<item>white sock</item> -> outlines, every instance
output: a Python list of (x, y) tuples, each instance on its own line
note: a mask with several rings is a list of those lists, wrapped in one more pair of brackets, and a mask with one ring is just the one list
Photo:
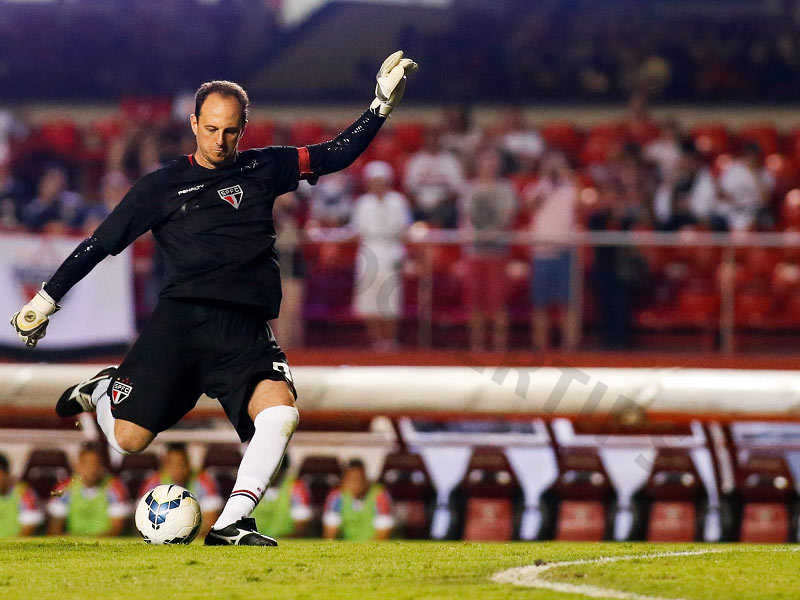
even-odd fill
[(241, 519), (250, 515), (268, 487), (282, 461), (286, 448), (299, 421), (299, 413), (295, 407), (281, 405), (267, 408), (259, 413), (254, 420), (255, 432), (245, 452), (238, 471), (236, 481), (231, 494), (222, 512), (212, 528), (221, 529)]
[(121, 448), (117, 442), (115, 435), (115, 420), (111, 411), (111, 405), (110, 398), (106, 392), (111, 381), (110, 378), (98, 383), (92, 394), (94, 400), (96, 400), (96, 413), (98, 424), (105, 435), (110, 446), (120, 454), (130, 454)]

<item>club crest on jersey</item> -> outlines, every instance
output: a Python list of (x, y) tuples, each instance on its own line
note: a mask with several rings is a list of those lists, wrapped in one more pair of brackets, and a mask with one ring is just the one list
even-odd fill
[(243, 197), (243, 191), (240, 185), (236, 185), (228, 188), (217, 190), (218, 193), (221, 199), (228, 203), (235, 208), (238, 209), (239, 206)]
[(118, 404), (125, 400), (130, 394), (132, 390), (132, 386), (121, 381), (115, 381), (112, 387), (111, 394), (111, 400), (114, 405)]

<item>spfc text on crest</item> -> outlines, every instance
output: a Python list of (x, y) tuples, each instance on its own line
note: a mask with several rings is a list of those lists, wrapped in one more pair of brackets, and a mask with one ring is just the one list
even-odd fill
[(228, 203), (235, 208), (238, 209), (243, 197), (243, 191), (240, 185), (236, 185), (231, 187), (223, 189), (217, 191), (221, 199)]

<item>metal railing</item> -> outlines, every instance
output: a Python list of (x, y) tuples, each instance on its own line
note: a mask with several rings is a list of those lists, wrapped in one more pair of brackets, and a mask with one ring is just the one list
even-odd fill
[[(779, 249), (800, 248), (800, 232), (770, 233), (741, 232), (719, 233), (692, 231), (670, 232), (636, 231), (596, 231), (554, 235), (525, 232), (482, 233), (478, 234), (460, 230), (411, 229), (404, 242), (416, 249), (415, 257), (418, 262), (418, 293), (417, 336), (419, 347), (430, 348), (433, 342), (434, 308), (433, 304), (434, 272), (432, 253), (424, 250), (443, 245), (468, 248), (477, 242), (482, 243), (492, 242), (509, 246), (532, 248), (536, 245), (547, 245), (570, 249), (570, 300), (567, 310), (582, 330), (584, 295), (583, 285), (586, 279), (587, 267), (582, 258), (584, 249), (608, 247), (633, 248), (715, 248), (721, 251), (717, 281), (708, 282), (718, 286), (720, 305), (718, 318), (719, 348), (722, 353), (732, 354), (736, 347), (736, 286), (737, 252), (742, 249), (765, 248)], [(345, 228), (321, 229), (307, 231), (303, 242), (320, 243), (353, 243), (356, 239), (351, 230)]]

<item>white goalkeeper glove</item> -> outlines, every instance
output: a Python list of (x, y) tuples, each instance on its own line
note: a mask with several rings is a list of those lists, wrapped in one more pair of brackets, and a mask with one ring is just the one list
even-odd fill
[(417, 70), (418, 66), (413, 60), (403, 57), (403, 51), (396, 51), (383, 62), (377, 74), (376, 97), (370, 106), (370, 110), (377, 115), (387, 117), (403, 97), (407, 75)]
[(45, 337), (47, 326), (49, 322), (49, 317), (61, 308), (42, 288), (35, 296), (16, 313), (11, 317), (11, 323), (22, 341), (30, 348), (35, 347), (39, 339)]

